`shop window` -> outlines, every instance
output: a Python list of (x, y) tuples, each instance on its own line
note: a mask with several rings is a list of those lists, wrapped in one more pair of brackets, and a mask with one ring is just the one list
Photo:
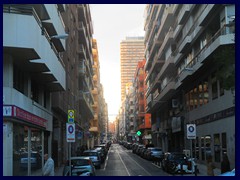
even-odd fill
[(220, 88), (220, 96), (223, 96), (224, 94), (223, 81), (224, 80), (220, 80), (219, 82)]
[(201, 160), (203, 160), (204, 162), (205, 158), (205, 154), (204, 141), (204, 136), (202, 136), (201, 139)]
[(194, 108), (197, 108), (198, 106), (198, 91), (197, 87), (194, 87), (193, 92), (194, 98), (193, 96), (194, 104)]
[(217, 80), (215, 75), (213, 75), (211, 83), (212, 83), (212, 100), (216, 99), (218, 96)]
[(196, 136), (195, 145), (196, 143), (195, 148), (195, 158), (199, 159), (199, 138), (197, 137)]
[[(42, 156), (41, 158), (42, 148), (41, 131), (37, 129), (30, 129), (29, 127), (25, 126), (15, 123), (13, 126), (13, 175), (16, 176), (26, 176), (30, 173), (31, 174), (35, 173), (36, 172), (40, 172), (41, 167), (42, 163)], [(32, 163), (28, 164), (28, 159), (31, 158), (31, 162)], [(28, 143), (30, 143), (31, 144), (30, 149), (28, 149)], [(30, 171), (31, 172), (28, 172), (28, 166), (31, 166)], [(29, 136), (28, 131), (32, 132), (31, 133), (29, 138)], [(37, 175), (41, 175), (41, 173), (39, 174), (35, 174)], [(29, 151), (31, 152), (29, 155)]]
[(204, 97), (203, 96), (204, 100), (203, 102), (205, 103), (203, 104), (207, 104), (209, 102), (209, 98), (208, 85), (208, 81), (206, 78), (203, 83), (203, 87)]
[(227, 144), (226, 133), (222, 133), (222, 154), (228, 153), (227, 152)]
[(202, 106), (203, 104), (204, 98), (203, 100), (204, 95), (203, 90), (203, 86), (201, 82), (198, 86), (198, 88), (199, 94), (198, 92), (199, 105)]
[(221, 161), (220, 158), (220, 154), (221, 150), (220, 145), (220, 134), (214, 134), (214, 152), (215, 162), (220, 162)]
[(211, 143), (212, 140), (210, 135), (206, 135), (205, 138), (205, 151), (206, 159), (208, 159), (208, 157), (212, 156)]

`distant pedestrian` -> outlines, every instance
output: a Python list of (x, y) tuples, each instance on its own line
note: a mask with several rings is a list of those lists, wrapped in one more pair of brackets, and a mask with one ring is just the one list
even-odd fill
[(229, 171), (230, 171), (230, 164), (227, 154), (224, 154), (223, 157), (223, 159), (221, 163), (221, 174), (226, 172)]
[(210, 176), (214, 176), (214, 169), (216, 168), (213, 162), (212, 161), (212, 156), (210, 156), (212, 155), (208, 156), (207, 161), (207, 175)]
[(54, 176), (54, 163), (53, 159), (49, 156), (47, 155), (49, 154), (45, 154), (44, 156), (44, 160), (46, 161), (43, 168), (43, 176)]

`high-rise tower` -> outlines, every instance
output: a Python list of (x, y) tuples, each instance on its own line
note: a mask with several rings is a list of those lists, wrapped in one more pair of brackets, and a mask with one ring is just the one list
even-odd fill
[(124, 98), (126, 93), (126, 85), (130, 82), (132, 82), (133, 77), (134, 79), (134, 75), (137, 65), (138, 61), (144, 59), (144, 37), (138, 36), (136, 37), (128, 37), (120, 43), (120, 52), (121, 58), (120, 56), (121, 74), (121, 102)]

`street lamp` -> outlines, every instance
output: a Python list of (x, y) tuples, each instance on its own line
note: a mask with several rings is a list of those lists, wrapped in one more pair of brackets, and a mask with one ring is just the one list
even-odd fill
[(65, 39), (70, 35), (66, 34), (61, 34), (63, 35), (56, 35), (49, 37), (52, 39), (50, 40), (55, 39)]

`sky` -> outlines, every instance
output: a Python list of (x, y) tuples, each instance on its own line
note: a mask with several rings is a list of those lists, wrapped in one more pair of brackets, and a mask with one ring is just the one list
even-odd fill
[(117, 115), (120, 107), (121, 107), (121, 93), (120, 70), (120, 42), (128, 36), (144, 36), (144, 16), (145, 4), (90, 4), (90, 8), (93, 25), (93, 29), (94, 33), (93, 36), (97, 41), (99, 58), (100, 66), (100, 81), (103, 85), (104, 91), (104, 97), (108, 106), (109, 121), (113, 121)]

